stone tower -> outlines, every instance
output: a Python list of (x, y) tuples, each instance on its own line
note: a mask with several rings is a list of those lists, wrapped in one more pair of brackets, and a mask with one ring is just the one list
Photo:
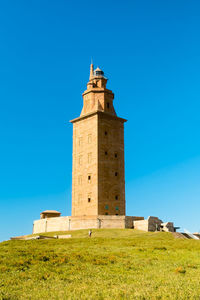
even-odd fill
[(73, 124), (73, 162), (72, 185), (72, 216), (78, 217), (83, 216), (114, 215), (125, 215), (125, 188), (124, 165), (124, 123), (126, 120), (118, 117), (113, 106), (114, 95), (112, 91), (106, 88), (107, 80), (104, 76), (104, 72), (99, 69), (93, 70), (93, 64), (90, 65), (90, 76), (86, 91), (82, 94), (83, 98), (83, 108), (80, 117), (71, 121)]
[(124, 123), (126, 120), (118, 117), (115, 112), (113, 105), (114, 95), (111, 90), (106, 88), (107, 80), (104, 76), (104, 72), (98, 68), (94, 71), (92, 63), (90, 69), (90, 76), (86, 91), (83, 94), (83, 108), (80, 117), (71, 121), (73, 124), (73, 163), (72, 186), (72, 215), (61, 217), (59, 212), (50, 210), (45, 211), (41, 213), (41, 220), (34, 220), (33, 233), (75, 230), (80, 229), (103, 228), (134, 228), (149, 231), (154, 231), (161, 227), (163, 231), (174, 231), (173, 223), (164, 223), (159, 219), (155, 217), (149, 217), (146, 221), (143, 217), (129, 216), (125, 216), (125, 189), (124, 166)]

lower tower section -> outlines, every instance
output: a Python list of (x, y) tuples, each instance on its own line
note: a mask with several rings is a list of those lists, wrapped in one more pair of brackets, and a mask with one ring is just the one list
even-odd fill
[(73, 161), (72, 184), (72, 216), (86, 216), (109, 215), (125, 215), (125, 189), (124, 166), (124, 124), (125, 120), (116, 116), (103, 112), (95, 111), (97, 112), (85, 115), (71, 121), (73, 124)]

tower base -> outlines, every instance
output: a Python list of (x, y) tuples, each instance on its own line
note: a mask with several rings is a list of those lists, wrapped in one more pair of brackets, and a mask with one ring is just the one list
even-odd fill
[(58, 217), (35, 220), (33, 226), (33, 234), (44, 233), (44, 232), (63, 231), (75, 230), (84, 229), (89, 229), (112, 228), (117, 228), (121, 229), (126, 228), (133, 228), (133, 222), (137, 217), (122, 216), (108, 215), (100, 215), (98, 216), (91, 216), (71, 217), (73, 216)]
[(132, 228), (144, 231), (163, 231), (172, 232), (176, 231), (176, 228), (172, 222), (163, 223), (163, 221), (156, 217), (151, 216), (146, 219), (143, 218), (145, 217), (127, 216), (103, 215), (96, 216), (79, 216), (81, 217), (76, 216), (54, 217), (37, 220), (34, 221), (33, 228), (33, 234), (37, 234), (41, 233), (59, 231), (66, 231), (84, 229), (92, 229), (117, 228), (119, 229)]

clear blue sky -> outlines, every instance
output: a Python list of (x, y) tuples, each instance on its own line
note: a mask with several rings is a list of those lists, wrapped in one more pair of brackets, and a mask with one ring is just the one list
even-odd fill
[(55, 209), (61, 211), (63, 215), (70, 215), (71, 211), (72, 132), (72, 126), (68, 121), (80, 115), (82, 104), (81, 94), (85, 90), (89, 74), (89, 65), (92, 56), (95, 65), (101, 66), (109, 80), (108, 86), (115, 94), (114, 105), (119, 116), (128, 119), (125, 128), (125, 147), (127, 215), (147, 216), (152, 215), (158, 216), (165, 221), (172, 220), (175, 224), (192, 231), (198, 231), (200, 227), (200, 64), (200, 4), (199, 0), (135, 1), (86, 1), (48, 0), (20, 1), (11, 0), (0, 2), (0, 205), (0, 241), (14, 235), (31, 233), (33, 220), (39, 218), (40, 212), (46, 209)]

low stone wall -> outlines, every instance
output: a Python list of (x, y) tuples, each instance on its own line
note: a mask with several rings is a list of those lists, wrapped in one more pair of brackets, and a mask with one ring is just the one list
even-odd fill
[(125, 228), (134, 228), (134, 221), (143, 220), (144, 220), (144, 217), (130, 216), (126, 216), (125, 219)]
[(174, 232), (174, 227), (172, 222), (163, 223), (159, 218), (150, 216), (145, 221), (143, 217), (127, 216), (118, 216), (100, 215), (98, 216), (92, 216), (72, 217), (68, 216), (64, 217), (59, 217), (42, 219), (34, 221), (33, 232), (35, 234), (56, 231), (65, 231), (82, 229), (113, 228), (117, 228), (121, 229), (126, 228), (132, 228), (145, 231), (169, 231)]
[(160, 230), (162, 222), (159, 218), (150, 216), (147, 219), (143, 220), (138, 220), (134, 221), (134, 228), (139, 230), (148, 231), (155, 231)]
[(145, 231), (148, 231), (148, 227), (149, 223), (148, 225), (148, 220), (137, 220), (139, 221), (135, 221), (133, 222), (134, 226), (134, 229)]
[(134, 229), (136, 229), (146, 231), (153, 231), (151, 232), (157, 231), (161, 231), (174, 232), (174, 226), (172, 222), (169, 222), (163, 223), (163, 221), (156, 217), (149, 216), (147, 219), (143, 220), (135, 220), (133, 221)]
[(34, 221), (33, 228), (33, 234), (48, 232), (57, 231), (66, 231), (70, 230), (69, 227), (69, 217), (57, 217), (53, 218), (50, 218), (42, 219)]
[(63, 217), (59, 217), (42, 219), (34, 221), (33, 229), (33, 233), (36, 234), (45, 232), (60, 231), (65, 231), (82, 229), (109, 228), (133, 228), (133, 217), (117, 216), (112, 216), (100, 215), (100, 216), (70, 217), (69, 216)]
[(125, 228), (126, 220), (125, 222), (126, 217), (124, 216), (107, 216), (101, 215), (103, 216), (98, 216), (98, 223), (99, 223), (97, 228), (118, 228), (122, 229)]

